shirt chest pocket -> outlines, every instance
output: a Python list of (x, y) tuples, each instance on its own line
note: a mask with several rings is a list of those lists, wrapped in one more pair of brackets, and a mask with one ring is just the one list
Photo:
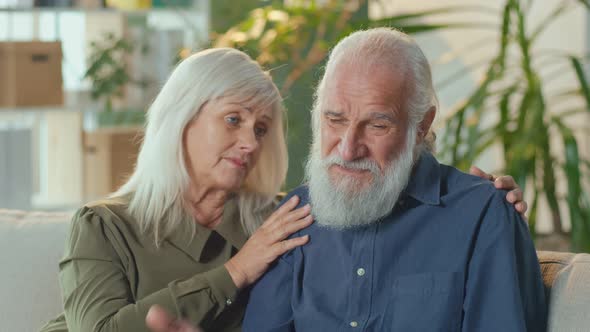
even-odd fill
[(401, 331), (405, 332), (416, 331), (432, 331), (451, 332), (460, 330), (462, 312), (463, 286), (463, 278), (461, 273), (444, 272), (426, 273), (407, 275), (396, 278), (392, 285), (391, 296), (385, 316), (389, 322), (385, 326), (391, 326), (391, 331)]

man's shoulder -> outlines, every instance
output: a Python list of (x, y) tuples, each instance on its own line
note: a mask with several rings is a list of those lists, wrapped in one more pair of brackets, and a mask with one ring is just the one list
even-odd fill
[[(441, 169), (443, 174), (443, 180), (441, 184), (442, 190), (441, 200), (449, 202), (452, 201), (457, 202), (466, 209), (473, 209), (481, 211), (481, 216), (483, 217), (492, 215), (495, 216), (500, 214), (505, 218), (517, 220), (521, 218), (519, 214), (514, 208), (515, 207), (506, 200), (507, 190), (496, 189), (493, 182), (470, 174), (465, 173), (451, 166), (441, 164)], [(506, 226), (506, 220), (497, 220), (500, 226)]]
[(496, 195), (505, 196), (506, 191), (495, 188), (493, 182), (461, 171), (450, 165), (440, 164), (441, 172), (441, 190), (442, 188), (441, 196), (468, 195), (474, 195), (481, 199), (490, 199)]
[(306, 184), (302, 184), (288, 192), (286, 196), (282, 199), (278, 206), (280, 206), (294, 196), (298, 196), (301, 202), (297, 205), (303, 205), (308, 203), (309, 199), (308, 187)]

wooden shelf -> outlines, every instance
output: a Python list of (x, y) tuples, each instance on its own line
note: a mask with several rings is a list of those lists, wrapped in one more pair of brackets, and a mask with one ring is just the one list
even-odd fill
[(171, 12), (183, 12), (187, 11), (196, 12), (203, 11), (203, 6), (194, 5), (191, 7), (156, 7), (140, 9), (129, 9), (107, 8), (62, 7), (42, 7), (20, 8), (4, 8), (0, 7), (0, 13), (26, 13), (49, 12), (84, 12), (82, 13), (91, 12), (96, 12), (134, 14), (166, 13)]

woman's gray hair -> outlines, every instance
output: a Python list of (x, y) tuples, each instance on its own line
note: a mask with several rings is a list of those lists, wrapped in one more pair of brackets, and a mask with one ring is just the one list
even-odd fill
[[(312, 111), (312, 124), (314, 135), (313, 149), (320, 149), (320, 134), (321, 112), (327, 81), (334, 77), (334, 72), (339, 64), (344, 64), (366, 68), (376, 64), (393, 68), (400, 68), (404, 70), (408, 78), (408, 82), (412, 82), (412, 86), (407, 87), (409, 94), (406, 106), (409, 117), (410, 125), (415, 126), (422, 121), (426, 113), (433, 107), (438, 108), (438, 101), (432, 80), (430, 66), (426, 57), (415, 41), (408, 35), (392, 28), (375, 28), (367, 30), (356, 31), (343, 39), (334, 47), (330, 53), (324, 74), (317, 88)], [(427, 150), (434, 151), (435, 145), (435, 135), (431, 130), (425, 137), (424, 146)]]
[(142, 232), (153, 234), (157, 246), (180, 227), (189, 227), (194, 234), (195, 226), (190, 212), (187, 193), (191, 183), (199, 184), (199, 179), (190, 179), (187, 169), (183, 141), (183, 136), (187, 126), (199, 113), (205, 103), (220, 97), (229, 96), (252, 108), (272, 108), (273, 122), (265, 139), (258, 161), (247, 177), (237, 196), (242, 226), (247, 233), (251, 234), (261, 224), (272, 209), (275, 196), (283, 184), (287, 169), (287, 152), (283, 129), (283, 108), (280, 94), (269, 75), (245, 53), (231, 48), (217, 48), (199, 52), (187, 58), (177, 66), (148, 110), (145, 133), (134, 172), (129, 179), (112, 197), (130, 196), (129, 211), (139, 221)]

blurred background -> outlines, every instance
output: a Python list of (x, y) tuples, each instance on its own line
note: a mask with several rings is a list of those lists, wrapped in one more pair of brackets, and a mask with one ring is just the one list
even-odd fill
[(495, 174), (511, 174), (525, 190), (531, 232), (541, 248), (590, 252), (590, 86), (587, 79), (590, 35), (589, 0), (544, 1), (540, 0), (425, 0), (419, 1), (379, 0), (290, 0), (278, 1), (240, 0), (0, 0), (0, 208), (27, 210), (68, 211), (115, 190), (131, 172), (141, 137), (145, 111), (176, 63), (193, 52), (212, 46), (228, 46), (243, 49), (270, 71), (282, 93), (288, 110), (289, 172), (285, 191), (300, 184), (311, 135), (309, 123), (313, 92), (329, 49), (341, 38), (354, 30), (376, 26), (396, 27), (414, 36), (429, 58), (441, 104), (435, 125), (438, 159), (466, 171), (473, 164)]

